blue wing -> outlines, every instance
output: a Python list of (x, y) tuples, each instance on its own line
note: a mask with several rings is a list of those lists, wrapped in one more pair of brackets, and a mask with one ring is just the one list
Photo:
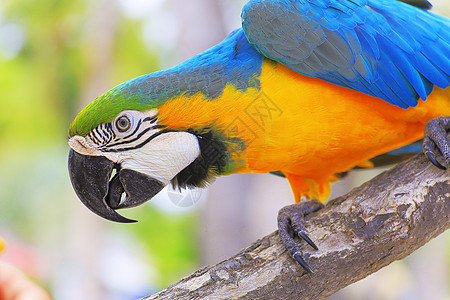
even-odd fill
[(245, 6), (242, 13), (243, 28), (250, 43), (265, 56), (284, 64), (302, 74), (315, 77), (377, 97), (403, 108), (416, 106), (418, 98), (425, 100), (435, 85), (445, 89), (450, 83), (450, 19), (429, 12), (395, 0), (251, 0)]

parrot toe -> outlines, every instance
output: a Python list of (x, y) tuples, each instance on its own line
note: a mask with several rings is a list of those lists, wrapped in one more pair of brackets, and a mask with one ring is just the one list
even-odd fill
[[(448, 133), (450, 130), (450, 117), (440, 117), (430, 120), (425, 126), (425, 135), (423, 145), (423, 151), (430, 161), (437, 167), (444, 170), (450, 167), (450, 139)], [(446, 161), (445, 163), (441, 163), (440, 160)]]
[(278, 216), (278, 225), (280, 238), (291, 256), (309, 273), (314, 273), (313, 271), (306, 262), (303, 257), (303, 253), (294, 238), (296, 235), (308, 243), (313, 249), (318, 250), (318, 248), (313, 241), (309, 238), (308, 233), (304, 225), (304, 218), (305, 216), (322, 208), (323, 204), (314, 200), (309, 201), (303, 201), (299, 203), (287, 206), (280, 210)]

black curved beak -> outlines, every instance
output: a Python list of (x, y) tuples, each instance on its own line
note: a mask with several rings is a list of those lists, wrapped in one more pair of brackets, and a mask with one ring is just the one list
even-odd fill
[[(165, 187), (163, 183), (147, 175), (128, 169), (122, 169), (106, 158), (102, 156), (89, 156), (80, 154), (71, 149), (69, 153), (68, 165), (70, 178), (74, 189), (77, 195), (84, 204), (94, 213), (108, 220), (125, 223), (137, 222), (124, 217), (117, 213), (115, 209), (125, 208), (137, 206), (149, 200)], [(110, 180), (112, 172), (115, 167), (118, 170), (114, 177)], [(127, 197), (121, 202), (123, 192)]]

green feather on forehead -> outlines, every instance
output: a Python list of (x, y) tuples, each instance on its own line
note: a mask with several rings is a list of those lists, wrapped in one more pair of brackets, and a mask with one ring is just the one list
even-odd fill
[(123, 110), (134, 110), (145, 111), (159, 107), (167, 101), (183, 94), (189, 96), (200, 92), (209, 100), (215, 99), (221, 95), (226, 85), (230, 84), (239, 90), (244, 91), (249, 87), (258, 88), (260, 84), (258, 78), (261, 73), (263, 56), (256, 51), (248, 42), (242, 30), (241, 28), (230, 34), (223, 42), (175, 67), (138, 77), (125, 82), (107, 92), (93, 101), (80, 112), (70, 127), (69, 132), (71, 137), (75, 135), (85, 136), (100, 124), (110, 122)]
[(152, 109), (158, 106), (158, 101), (148, 101), (144, 94), (137, 93), (133, 93), (132, 89), (125, 87), (125, 83), (114, 88), (97, 98), (85, 107), (76, 117), (69, 129), (69, 133), (70, 137), (77, 135), (84, 136), (88, 135), (91, 130), (103, 123), (107, 123), (113, 121), (116, 116), (122, 111), (127, 110), (135, 110), (144, 111)]

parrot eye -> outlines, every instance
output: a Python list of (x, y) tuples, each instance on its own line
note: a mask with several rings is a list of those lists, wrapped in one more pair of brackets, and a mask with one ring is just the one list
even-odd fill
[(116, 125), (117, 129), (121, 132), (125, 132), (130, 129), (131, 125), (131, 122), (129, 118), (125, 116), (122, 116), (116, 120)]

